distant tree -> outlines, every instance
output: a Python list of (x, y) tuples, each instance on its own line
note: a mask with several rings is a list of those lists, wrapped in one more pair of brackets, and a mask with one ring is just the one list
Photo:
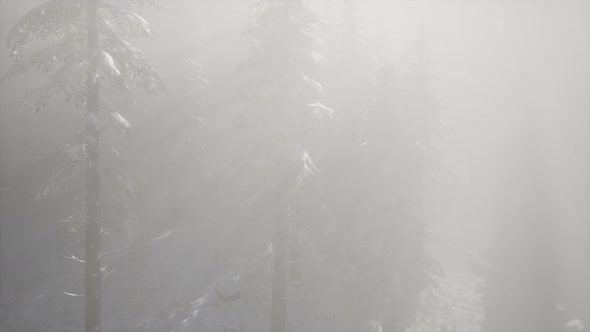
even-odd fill
[[(370, 88), (372, 84), (372, 74), (375, 69), (374, 64), (373, 49), (370, 36), (365, 31), (366, 27), (361, 14), (361, 2), (356, 0), (342, 0), (339, 7), (339, 16), (336, 20), (336, 24), (331, 24), (330, 35), (326, 46), (330, 60), (324, 70), (329, 91), (325, 97), (339, 109), (339, 121), (334, 125), (339, 137), (339, 141), (344, 141), (344, 144), (358, 144), (359, 126), (363, 111), (370, 102)], [(351, 151), (349, 146), (345, 151)]]
[(439, 266), (426, 251), (424, 242), (426, 203), (427, 180), (434, 157), (435, 138), (437, 131), (438, 111), (430, 88), (423, 36), (419, 36), (417, 43), (408, 55), (408, 71), (400, 77), (395, 72), (390, 58), (384, 54), (375, 80), (374, 101), (365, 113), (362, 149), (357, 158), (363, 162), (360, 168), (362, 198), (357, 206), (357, 222), (348, 225), (367, 237), (362, 241), (371, 245), (356, 244), (366, 251), (363, 270), (367, 280), (372, 280), (372, 288), (366, 291), (368, 299), (376, 309), (384, 331), (394, 331), (405, 330), (413, 323), (419, 296), (428, 283), (428, 278), (441, 272)]
[[(244, 93), (240, 103), (245, 107), (238, 125), (248, 147), (244, 154), (250, 164), (256, 166), (258, 172), (262, 171), (259, 184), (268, 184), (266, 191), (270, 192), (269, 206), (274, 206), (275, 229), (273, 243), (271, 318), (271, 332), (286, 332), (287, 320), (287, 297), (289, 278), (288, 264), (290, 248), (294, 247), (301, 225), (301, 205), (307, 198), (302, 193), (306, 180), (317, 172), (310, 151), (312, 143), (317, 136), (317, 129), (322, 120), (331, 118), (333, 111), (317, 101), (322, 92), (322, 86), (308, 76), (308, 71), (322, 59), (316, 49), (323, 41), (313, 33), (321, 22), (302, 0), (260, 0), (253, 6), (254, 24), (245, 34), (252, 40), (252, 56), (240, 66), (240, 70), (244, 78)], [(273, 183), (268, 183), (273, 179), (278, 179)]]
[[(244, 32), (251, 42), (251, 56), (238, 67), (238, 95), (228, 112), (231, 120), (220, 129), (226, 141), (219, 143), (230, 150), (210, 177), (215, 179), (214, 192), (218, 195), (210, 200), (227, 208), (219, 212), (226, 219), (239, 219), (241, 224), (248, 220), (247, 233), (270, 237), (270, 243), (263, 253), (248, 262), (245, 267), (218, 280), (200, 299), (184, 309), (188, 313), (179, 325), (188, 326), (189, 319), (200, 318), (194, 322), (204, 329), (219, 328), (230, 330), (259, 331), (264, 329), (265, 318), (270, 318), (270, 331), (283, 332), (292, 324), (287, 320), (288, 307), (287, 302), (301, 282), (303, 253), (302, 247), (304, 230), (310, 226), (307, 215), (316, 211), (321, 204), (317, 198), (318, 172), (311, 155), (323, 133), (323, 123), (333, 117), (333, 111), (318, 101), (323, 92), (323, 87), (308, 75), (323, 60), (317, 48), (324, 42), (314, 34), (322, 23), (302, 0), (260, 0), (252, 6), (253, 24)], [(266, 302), (268, 291), (270, 291), (270, 303)], [(288, 314), (296, 311), (294, 304)]]
[[(14, 64), (3, 78), (9, 78), (32, 69), (48, 74), (35, 89), (30, 100), (36, 112), (49, 105), (54, 97), (63, 95), (77, 107), (86, 110), (86, 122), (81, 146), (69, 149), (70, 156), (66, 158), (70, 168), (84, 174), (84, 205), (81, 220), (85, 236), (85, 331), (100, 331), (101, 304), (101, 281), (104, 275), (101, 265), (101, 235), (104, 231), (101, 225), (101, 189), (100, 147), (101, 134), (109, 121), (118, 124), (125, 132), (131, 125), (121, 114), (110, 109), (100, 91), (105, 90), (110, 97), (119, 96), (131, 101), (132, 87), (139, 87), (150, 93), (162, 90), (161, 81), (140, 51), (121, 37), (152, 37), (151, 25), (137, 13), (145, 4), (152, 4), (152, 0), (102, 1), (94, 0), (48, 0), (30, 10), (10, 31), (7, 42)], [(29, 44), (44, 48), (30, 54), (25, 54)]]
[[(162, 156), (161, 160), (167, 162), (163, 166), (167, 168), (168, 206), (168, 212), (166, 217), (169, 221), (169, 225), (175, 225), (185, 218), (187, 213), (194, 205), (192, 192), (203, 185), (198, 183), (202, 179), (201, 163), (207, 141), (207, 136), (212, 134), (205, 127), (207, 122), (206, 89), (209, 83), (206, 70), (201, 61), (205, 48), (199, 41), (199, 35), (195, 32), (187, 55), (182, 67), (184, 75), (183, 86), (183, 93), (179, 100), (180, 106), (176, 116), (172, 118), (165, 114), (161, 120), (162, 124), (171, 123), (162, 133), (170, 139), (158, 139), (155, 144), (170, 144), (171, 139), (174, 143), (174, 148), (157, 149), (160, 151), (168, 151), (168, 155)], [(172, 161), (179, 167), (168, 167), (168, 163)], [(192, 179), (187, 182), (187, 177)]]
[(510, 163), (504, 171), (504, 178), (499, 184), (495, 199), (495, 211), (497, 218), (494, 229), (493, 237), (494, 241), (489, 256), (490, 268), (484, 271), (488, 286), (484, 290), (485, 319), (483, 323), (483, 332), (500, 331), (558, 331), (563, 329), (568, 317), (563, 317), (565, 308), (560, 308), (564, 300), (560, 283), (559, 258), (555, 240), (559, 225), (564, 222), (560, 219), (558, 201), (552, 188), (547, 181), (547, 161), (539, 146), (540, 133), (537, 122), (528, 105), (521, 110), (528, 116), (512, 119), (517, 125), (512, 133), (518, 137), (511, 141), (511, 146), (506, 148), (506, 156)]
[[(326, 197), (326, 206), (330, 217), (323, 219), (333, 219), (333, 228), (334, 232), (326, 242), (324, 255), (332, 260), (334, 265), (327, 273), (349, 274), (351, 266), (349, 260), (358, 258), (357, 254), (350, 254), (356, 250), (346, 239), (362, 237), (355, 227), (364, 224), (359, 212), (363, 209), (362, 203), (366, 198), (366, 192), (362, 190), (366, 184), (364, 177), (363, 134), (365, 130), (363, 117), (372, 102), (373, 70), (376, 64), (372, 57), (373, 45), (369, 42), (371, 38), (364, 31), (365, 27), (361, 13), (361, 1), (353, 0), (338, 0), (338, 17), (334, 19), (337, 23), (333, 28), (326, 47), (330, 53), (330, 60), (324, 70), (328, 89), (326, 96), (332, 106), (338, 109), (338, 121), (334, 121), (330, 126), (331, 134), (324, 154), (320, 160), (324, 173)], [(352, 309), (355, 302), (361, 307), (367, 308), (366, 302), (358, 301), (345, 301), (351, 295), (341, 290), (332, 289), (332, 292), (342, 294), (325, 294), (326, 307), (322, 311), (330, 311), (330, 303), (336, 303), (351, 310), (348, 314), (337, 314), (340, 324), (348, 325), (344, 321), (356, 322), (360, 319), (368, 319), (358, 310)], [(361, 287), (354, 287), (353, 292), (362, 292)], [(339, 249), (332, 251), (330, 247)]]
[(416, 312), (420, 310), (419, 305), (419, 296), (428, 287), (435, 286), (435, 279), (442, 276), (443, 272), (439, 264), (426, 248), (426, 230), (428, 226), (427, 215), (429, 208), (427, 193), (432, 189), (434, 175), (439, 172), (444, 173), (446, 169), (438, 153), (438, 144), (444, 136), (440, 110), (434, 89), (432, 72), (425, 32), (421, 27), (414, 43), (407, 54), (406, 72), (401, 77), (402, 86), (400, 95), (401, 107), (405, 113), (399, 139), (401, 153), (397, 158), (396, 164), (402, 168), (395, 182), (404, 194), (398, 201), (401, 205), (396, 218), (402, 222), (398, 229), (398, 234), (402, 234), (401, 246), (403, 254), (398, 272), (402, 287), (402, 295), (397, 299), (400, 311), (395, 321), (390, 321), (387, 330), (394, 330), (398, 328), (406, 328), (414, 322)]
[(359, 0), (342, 0), (342, 5), (341, 20), (339, 23), (338, 35), (341, 60), (347, 63), (351, 70), (356, 71), (362, 71), (368, 69), (365, 67), (369, 64), (366, 60), (370, 54), (369, 50), (370, 46), (368, 39), (369, 36), (364, 33), (364, 28), (360, 12)]

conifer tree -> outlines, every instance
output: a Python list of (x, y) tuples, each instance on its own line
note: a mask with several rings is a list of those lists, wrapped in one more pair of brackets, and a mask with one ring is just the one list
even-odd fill
[(429, 83), (423, 36), (420, 36), (409, 55), (409, 71), (400, 77), (394, 70), (390, 57), (384, 52), (375, 82), (374, 101), (365, 113), (363, 141), (359, 159), (363, 160), (361, 186), (364, 198), (360, 205), (359, 218), (367, 229), (372, 243), (365, 256), (369, 257), (366, 278), (374, 281), (368, 297), (372, 299), (384, 331), (406, 330), (413, 323), (418, 304), (418, 298), (433, 273), (440, 273), (440, 268), (427, 253), (424, 246), (425, 210), (429, 207), (425, 205), (426, 179), (432, 163), (438, 117), (437, 110)]
[[(309, 71), (322, 59), (316, 49), (323, 41), (313, 33), (321, 22), (301, 0), (261, 0), (253, 6), (255, 24), (246, 32), (252, 41), (252, 56), (239, 68), (245, 77), (246, 89), (242, 102), (245, 107), (242, 125), (245, 135), (250, 135), (248, 142), (252, 149), (248, 157), (262, 163), (265, 177), (272, 176), (278, 182), (270, 184), (273, 200), (271, 206), (276, 206), (273, 244), (271, 318), (270, 330), (274, 332), (285, 332), (287, 327), (287, 295), (289, 283), (288, 263), (290, 248), (296, 244), (298, 230), (301, 226), (301, 218), (298, 214), (300, 202), (306, 199), (300, 192), (307, 179), (318, 172), (309, 152), (321, 120), (332, 117), (332, 111), (317, 101), (322, 92), (322, 86), (307, 75)], [(268, 184), (269, 178), (263, 179)]]
[(493, 235), (495, 244), (490, 251), (488, 268), (480, 272), (486, 277), (488, 286), (484, 290), (485, 319), (482, 325), (484, 331), (512, 330), (517, 331), (547, 331), (562, 330), (568, 319), (566, 309), (559, 306), (564, 300), (559, 284), (559, 274), (558, 251), (555, 245), (555, 239), (560, 221), (558, 201), (546, 176), (548, 163), (539, 146), (539, 124), (535, 114), (531, 114), (530, 107), (523, 107), (525, 115), (516, 121), (517, 125), (513, 134), (518, 135), (505, 150), (509, 156), (510, 164), (505, 171), (504, 178), (495, 197), (495, 211), (498, 219)]
[[(81, 215), (81, 225), (84, 229), (85, 247), (85, 292), (85, 331), (100, 332), (101, 308), (101, 281), (104, 275), (101, 265), (101, 236), (104, 232), (101, 213), (101, 158), (100, 150), (101, 135), (108, 123), (115, 123), (125, 131), (131, 126), (120, 112), (113, 111), (108, 105), (106, 95), (132, 100), (131, 92), (134, 87), (142, 88), (149, 93), (156, 92), (163, 88), (159, 78), (140, 51), (124, 39), (124, 37), (152, 37), (151, 25), (138, 13), (142, 7), (153, 2), (152, 0), (103, 1), (94, 0), (48, 0), (30, 10), (10, 31), (7, 42), (14, 63), (2, 80), (32, 70), (39, 70), (47, 75), (32, 92), (29, 101), (36, 113), (50, 105), (55, 97), (62, 95), (77, 107), (85, 110), (85, 127), (79, 148), (68, 150), (74, 154), (67, 158), (70, 170), (84, 175), (84, 204)], [(30, 54), (25, 54), (29, 45), (44, 47)], [(67, 178), (72, 174), (62, 174)], [(55, 182), (47, 188), (52, 189)]]

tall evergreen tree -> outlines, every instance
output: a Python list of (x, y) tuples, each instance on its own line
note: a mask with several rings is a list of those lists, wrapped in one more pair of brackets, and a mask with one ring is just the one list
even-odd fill
[(427, 194), (431, 189), (433, 184), (431, 180), (435, 172), (443, 171), (444, 165), (437, 151), (437, 143), (442, 137), (442, 125), (440, 112), (433, 87), (433, 78), (431, 72), (428, 49), (424, 29), (420, 28), (415, 41), (408, 53), (407, 70), (402, 76), (401, 107), (405, 113), (402, 120), (404, 126), (400, 131), (399, 141), (401, 153), (397, 163), (401, 170), (395, 182), (404, 194), (399, 200), (400, 208), (397, 213), (402, 222), (401, 233), (405, 235), (401, 241), (404, 254), (401, 258), (403, 271), (399, 271), (403, 292), (400, 303), (400, 313), (398, 321), (393, 323), (392, 328), (406, 328), (413, 323), (418, 310), (420, 293), (434, 282), (432, 278), (442, 274), (442, 269), (426, 249), (425, 233), (428, 226), (426, 216), (430, 207)]
[(437, 109), (430, 91), (423, 37), (419, 36), (416, 46), (409, 55), (409, 71), (400, 78), (396, 75), (389, 57), (384, 54), (376, 79), (374, 101), (365, 114), (365, 128), (363, 148), (360, 154), (363, 164), (361, 168), (364, 198), (358, 216), (371, 231), (372, 251), (367, 253), (370, 268), (366, 268), (369, 280), (375, 280), (372, 298), (384, 331), (398, 331), (407, 329), (413, 322), (418, 305), (418, 297), (427, 283), (427, 276), (441, 272), (438, 266), (427, 253), (424, 246), (425, 215), (427, 207), (425, 203), (426, 180), (431, 162), (437, 127)]
[(317, 101), (322, 91), (321, 85), (308, 76), (309, 70), (321, 60), (316, 48), (323, 43), (314, 33), (320, 22), (313, 12), (308, 9), (302, 0), (261, 0), (253, 6), (255, 25), (246, 32), (253, 44), (252, 56), (240, 66), (247, 85), (242, 103), (245, 107), (244, 120), (241, 125), (246, 135), (250, 136), (248, 142), (251, 148), (248, 159), (255, 159), (264, 172), (263, 183), (269, 181), (269, 175), (278, 180), (270, 185), (273, 198), (271, 205), (276, 207), (273, 244), (271, 318), (271, 332), (284, 332), (287, 327), (287, 295), (289, 283), (288, 264), (290, 248), (298, 241), (293, 241), (301, 226), (300, 205), (305, 198), (301, 191), (306, 179), (318, 171), (311, 158), (310, 150), (319, 121), (332, 116), (332, 111)]
[(86, 111), (88, 116), (96, 121), (87, 121), (83, 145), (86, 153), (85, 164), (85, 199), (84, 203), (85, 221), (85, 301), (85, 331), (100, 332), (101, 314), (101, 266), (99, 254), (100, 246), (100, 229), (101, 225), (100, 214), (100, 195), (99, 148), (100, 138), (97, 123), (100, 119), (99, 106), (98, 59), (97, 60), (98, 44), (97, 0), (87, 1), (87, 42), (86, 46), (88, 66), (86, 80)]
[[(244, 32), (251, 42), (251, 56), (238, 67), (238, 95), (231, 111), (231, 122), (225, 127), (237, 141), (226, 142), (236, 154), (230, 152), (214, 175), (220, 192), (229, 193), (214, 199), (231, 202), (223, 213), (226, 217), (249, 221), (247, 232), (272, 237), (267, 251), (237, 271), (217, 281), (202, 297), (187, 308), (189, 320), (199, 316), (203, 319), (194, 323), (200, 326), (257, 331), (263, 330), (267, 307), (270, 320), (270, 331), (283, 332), (297, 322), (287, 320), (287, 314), (297, 311), (295, 306), (288, 306), (288, 299), (301, 282), (303, 230), (310, 226), (306, 216), (320, 205), (316, 189), (318, 171), (311, 156), (322, 133), (323, 122), (333, 117), (333, 111), (319, 102), (323, 87), (308, 75), (322, 60), (318, 48), (324, 42), (315, 34), (321, 22), (302, 0), (260, 0), (252, 6), (253, 25)], [(271, 290), (270, 299), (266, 298), (265, 288)], [(270, 265), (270, 275), (266, 274), (265, 263)], [(270, 286), (253, 287), (253, 282)], [(219, 311), (219, 302), (226, 309)]]
[[(30, 100), (35, 111), (39, 111), (50, 104), (54, 97), (63, 94), (67, 101), (73, 101), (76, 107), (86, 109), (86, 120), (81, 147), (75, 160), (84, 160), (73, 168), (84, 173), (84, 206), (82, 212), (82, 222), (85, 236), (85, 331), (100, 332), (101, 306), (101, 282), (103, 275), (101, 264), (101, 235), (103, 231), (101, 220), (101, 176), (100, 149), (101, 133), (110, 119), (127, 130), (129, 123), (119, 112), (112, 111), (107, 105), (107, 101), (100, 91), (109, 89), (113, 94), (130, 100), (132, 87), (139, 87), (151, 93), (163, 89), (161, 82), (140, 51), (125, 40), (122, 36), (139, 37), (150, 37), (152, 33), (150, 24), (137, 13), (150, 0), (103, 1), (93, 0), (48, 0), (29, 11), (10, 31), (7, 42), (14, 64), (3, 78), (9, 78), (35, 68), (48, 75), (33, 92)], [(24, 52), (29, 44), (40, 44), (45, 47), (28, 55)]]
[[(333, 143), (340, 145), (332, 148), (333, 158), (340, 158), (340, 164), (351, 165), (337, 171), (349, 173), (339, 176), (343, 185), (355, 187), (357, 183), (348, 183), (355, 178), (350, 173), (354, 173), (356, 162), (353, 155), (355, 150), (359, 145), (362, 119), (363, 112), (370, 103), (373, 65), (375, 61), (372, 57), (372, 47), (368, 41), (370, 37), (364, 32), (365, 26), (360, 13), (361, 9), (360, 2), (356, 0), (342, 0), (340, 6), (340, 15), (328, 43), (327, 48), (329, 52), (330, 60), (324, 71), (326, 72), (326, 86), (330, 88), (326, 97), (332, 106), (338, 109), (338, 115), (339, 121), (334, 123), (332, 129), (336, 138)], [(331, 172), (334, 177), (338, 173)]]
[[(357, 124), (358, 138), (354, 144), (347, 143), (343, 148), (350, 155), (347, 161), (322, 160), (325, 169), (326, 163), (335, 167), (334, 171), (328, 171), (328, 198), (335, 196), (340, 200), (330, 200), (334, 221), (330, 230), (331, 235), (322, 247), (322, 254), (326, 262), (320, 278), (324, 284), (314, 299), (314, 309), (330, 319), (329, 329), (361, 329), (360, 325), (378, 326), (385, 331), (403, 331), (412, 325), (418, 306), (419, 296), (428, 283), (428, 278), (441, 273), (440, 268), (427, 252), (424, 245), (425, 207), (426, 178), (432, 163), (436, 129), (437, 109), (429, 85), (429, 74), (426, 68), (426, 57), (422, 55), (423, 42), (418, 42), (410, 55), (410, 70), (402, 76), (394, 71), (391, 58), (385, 55), (385, 47), (378, 47), (383, 53), (373, 84), (372, 102), (367, 102), (365, 110), (358, 109), (362, 120)], [(329, 284), (336, 277), (339, 283)], [(422, 133), (421, 139), (417, 138), (416, 132)]]

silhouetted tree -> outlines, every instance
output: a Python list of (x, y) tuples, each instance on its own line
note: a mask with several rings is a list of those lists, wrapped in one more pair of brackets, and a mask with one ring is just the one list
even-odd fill
[[(104, 275), (100, 262), (101, 234), (103, 230), (101, 223), (101, 192), (100, 148), (101, 134), (108, 122), (116, 123), (125, 131), (130, 127), (129, 122), (118, 112), (114, 112), (108, 107), (105, 98), (101, 98), (101, 90), (110, 90), (108, 94), (130, 99), (132, 86), (142, 88), (148, 92), (155, 92), (162, 89), (160, 80), (139, 50), (124, 40), (121, 36), (149, 37), (153, 34), (150, 25), (137, 12), (143, 5), (153, 2), (149, 0), (104, 1), (92, 0), (49, 0), (33, 8), (13, 27), (8, 36), (8, 44), (14, 64), (8, 71), (5, 79), (32, 69), (43, 71), (47, 76), (35, 89), (30, 100), (36, 112), (47, 106), (55, 96), (62, 94), (77, 107), (86, 109), (86, 120), (82, 143), (78, 148), (69, 149), (71, 155), (67, 159), (70, 170), (84, 174), (84, 204), (81, 220), (85, 236), (85, 331), (100, 332), (101, 300), (101, 281)], [(27, 44), (40, 44), (46, 47), (28, 55), (24, 54)], [(47, 189), (53, 189), (53, 181)]]

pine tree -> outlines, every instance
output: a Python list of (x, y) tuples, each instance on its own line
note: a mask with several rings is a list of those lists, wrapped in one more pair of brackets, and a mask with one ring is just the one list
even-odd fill
[[(368, 41), (370, 37), (365, 33), (365, 25), (360, 15), (361, 9), (359, 1), (355, 0), (342, 0), (340, 16), (332, 37), (328, 44), (331, 62), (327, 67), (326, 83), (330, 92), (327, 97), (331, 104), (339, 110), (338, 114), (339, 121), (335, 125), (333, 129), (338, 137), (335, 141), (340, 142), (341, 146), (334, 148), (335, 158), (341, 158), (341, 164), (352, 165), (343, 171), (352, 171), (356, 162), (353, 155), (360, 142), (360, 135), (363, 112), (370, 103), (373, 67), (372, 48)], [(340, 180), (346, 182), (347, 175), (343, 175)], [(334, 81), (327, 81), (333, 76)], [(357, 186), (354, 182), (351, 187)]]
[(359, 15), (360, 8), (357, 0), (343, 0), (342, 21), (339, 36), (341, 51), (341, 61), (345, 62), (354, 73), (355, 71), (357, 75), (364, 70), (366, 70), (367, 63), (366, 59), (369, 54), (368, 50), (369, 46), (366, 41), (367, 37), (363, 32), (363, 27), (361, 18)]
[(429, 75), (427, 71), (423, 37), (420, 36), (413, 51), (409, 54), (410, 60), (409, 71), (400, 78), (394, 70), (390, 57), (384, 53), (375, 81), (374, 101), (365, 114), (363, 146), (359, 159), (363, 160), (362, 170), (362, 190), (364, 199), (359, 205), (359, 218), (367, 229), (372, 243), (365, 257), (372, 257), (367, 262), (367, 277), (375, 287), (368, 292), (385, 331), (406, 330), (413, 322), (415, 313), (418, 308), (418, 296), (427, 285), (428, 274), (440, 272), (439, 267), (425, 251), (423, 234), (426, 223), (424, 216), (427, 207), (425, 203), (426, 182), (435, 142), (437, 110), (429, 85)]
[(100, 248), (100, 195), (99, 148), (100, 138), (96, 122), (100, 120), (99, 105), (99, 88), (97, 67), (98, 37), (97, 10), (97, 0), (87, 2), (87, 50), (88, 68), (86, 80), (86, 114), (97, 121), (87, 121), (84, 148), (86, 152), (85, 183), (86, 187), (84, 207), (85, 217), (85, 315), (85, 331), (100, 332), (101, 308), (101, 277), (99, 252)]
[[(100, 91), (111, 90), (113, 95), (131, 100), (131, 88), (138, 87), (152, 93), (163, 89), (159, 78), (139, 50), (126, 41), (122, 36), (139, 37), (150, 37), (152, 33), (151, 26), (138, 14), (139, 10), (152, 0), (103, 1), (93, 0), (49, 0), (30, 10), (10, 31), (7, 42), (14, 64), (8, 71), (3, 79), (9, 78), (32, 69), (47, 73), (46, 77), (36, 88), (29, 99), (36, 113), (49, 105), (54, 97), (64, 94), (66, 101), (72, 101), (76, 107), (84, 109), (86, 113), (86, 122), (82, 143), (75, 160), (84, 160), (74, 166), (84, 169), (84, 204), (82, 216), (85, 238), (85, 331), (100, 332), (101, 306), (101, 281), (103, 277), (100, 252), (102, 227), (101, 220), (101, 168), (100, 148), (101, 134), (110, 118), (127, 130), (130, 124), (120, 113), (111, 111)], [(46, 47), (28, 55), (24, 53), (29, 44), (40, 44)], [(106, 120), (102, 113), (109, 115)]]
[(322, 120), (332, 117), (332, 111), (317, 101), (322, 92), (321, 85), (307, 76), (310, 69), (322, 59), (315, 49), (323, 43), (314, 33), (321, 21), (300, 0), (261, 0), (253, 6), (255, 25), (246, 32), (253, 44), (252, 56), (241, 67), (247, 88), (242, 101), (246, 107), (241, 125), (247, 136), (256, 131), (256, 137), (250, 136), (248, 142), (252, 148), (247, 158), (264, 162), (264, 177), (262, 181), (268, 183), (270, 175), (279, 181), (270, 184), (273, 200), (272, 205), (276, 207), (273, 244), (271, 318), (271, 332), (285, 332), (287, 327), (287, 296), (289, 280), (288, 269), (289, 252), (297, 252), (289, 249), (296, 243), (295, 236), (301, 226), (298, 206), (303, 198), (300, 193), (306, 179), (318, 172), (311, 158), (310, 147), (316, 134), (314, 130)]
[(399, 135), (400, 155), (396, 163), (400, 169), (396, 183), (403, 193), (398, 202), (400, 207), (396, 216), (402, 223), (400, 228), (402, 236), (400, 245), (405, 254), (400, 257), (402, 264), (399, 272), (403, 293), (399, 301), (397, 320), (390, 323), (389, 329), (406, 328), (414, 322), (419, 303), (420, 293), (434, 282), (432, 278), (443, 274), (440, 266), (426, 250), (425, 239), (427, 224), (426, 215), (429, 208), (427, 193), (432, 182), (428, 180), (442, 164), (437, 153), (437, 143), (441, 136), (442, 128), (439, 110), (433, 88), (425, 31), (421, 28), (413, 45), (408, 54), (407, 72), (401, 78), (402, 85), (400, 97), (401, 101), (400, 106), (404, 113)]

